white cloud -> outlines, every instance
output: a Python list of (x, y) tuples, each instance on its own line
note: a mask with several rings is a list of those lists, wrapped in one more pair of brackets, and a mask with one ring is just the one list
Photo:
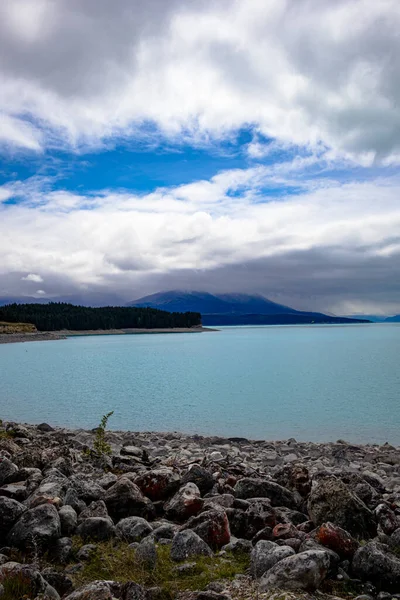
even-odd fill
[(25, 281), (39, 283), (43, 282), (43, 278), (39, 275), (37, 274), (31, 273), (26, 276), (21, 278), (22, 281)]
[[(133, 135), (139, 125), (152, 120), (171, 136), (181, 134), (196, 141), (227, 135), (235, 128), (250, 124), (264, 134), (289, 144), (310, 145), (322, 143), (336, 152), (347, 154), (365, 164), (376, 160), (397, 161), (400, 153), (400, 66), (397, 57), (400, 51), (400, 6), (397, 0), (306, 0), (221, 0), (217, 2), (178, 0), (150, 0), (145, 3), (135, 0), (118, 0), (117, 4), (103, 0), (3, 0), (0, 6), (0, 52), (3, 58), (0, 74), (0, 106), (8, 138), (17, 145), (35, 149), (57, 140), (74, 145), (99, 144), (106, 138)], [(20, 120), (20, 115), (30, 115), (36, 126)], [(256, 153), (262, 150), (254, 146), (249, 150)]]
[[(399, 290), (393, 290), (394, 269), (399, 265), (400, 245), (400, 180), (396, 177), (377, 178), (373, 181), (345, 183), (317, 178), (298, 195), (283, 197), (265, 195), (269, 186), (296, 181), (298, 165), (305, 162), (296, 160), (286, 164), (222, 172), (210, 180), (159, 190), (144, 196), (125, 193), (105, 192), (87, 196), (61, 191), (45, 191), (41, 194), (28, 183), (18, 205), (4, 205), (0, 210), (0, 272), (4, 282), (15, 272), (29, 273), (25, 280), (36, 281), (38, 276), (45, 279), (47, 293), (54, 296), (60, 288), (60, 278), (68, 279), (70, 289), (83, 290), (108, 287), (128, 301), (133, 295), (132, 288), (146, 278), (174, 277), (182, 271), (191, 272), (195, 288), (195, 272), (210, 273), (223, 269), (240, 269), (259, 260), (258, 272), (254, 274), (251, 285), (257, 284), (271, 294), (284, 293), (289, 297), (303, 294), (303, 299), (295, 301), (299, 307), (314, 285), (324, 296), (324, 305), (340, 305), (338, 286), (347, 287), (355, 294), (346, 302), (371, 304), (377, 291), (375, 274), (360, 284), (360, 260), (370, 262), (372, 274), (376, 260), (384, 267), (378, 283), (388, 293), (381, 303), (398, 303)], [(309, 285), (304, 283), (313, 267), (318, 256), (318, 275)], [(300, 272), (303, 277), (303, 292), (294, 288)], [(278, 264), (281, 271), (281, 281), (272, 278), (272, 273)], [(270, 273), (272, 282), (259, 283)], [(302, 262), (307, 255), (309, 264)]]
[(40, 289), (36, 291), (36, 294), (41, 295), (46, 295), (46, 292), (43, 290)]

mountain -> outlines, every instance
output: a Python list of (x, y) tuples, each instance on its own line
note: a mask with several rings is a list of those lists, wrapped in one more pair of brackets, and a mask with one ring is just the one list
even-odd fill
[(385, 322), (400, 323), (400, 315), (394, 315), (396, 316), (386, 318), (385, 321)]
[(46, 298), (26, 297), (12, 297), (8, 296), (6, 297), (0, 297), (0, 306), (4, 306), (10, 304), (46, 304), (50, 302), (50, 300)]
[(342, 317), (334, 317), (320, 313), (299, 311), (287, 306), (273, 302), (260, 295), (236, 294), (212, 294), (200, 291), (188, 291), (175, 290), (162, 292), (140, 298), (128, 304), (128, 306), (149, 307), (175, 312), (201, 312), (203, 325), (276, 324), (288, 324), (317, 322), (322, 323), (335, 323), (368, 322), (364, 319), (350, 319)]

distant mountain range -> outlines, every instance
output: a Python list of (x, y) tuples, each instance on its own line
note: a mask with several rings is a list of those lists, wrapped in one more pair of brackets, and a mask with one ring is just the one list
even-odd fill
[(386, 318), (385, 321), (386, 322), (392, 322), (396, 323), (399, 322), (400, 324), (400, 315), (394, 315), (396, 316)]
[(148, 307), (160, 309), (172, 312), (201, 312), (203, 325), (243, 325), (321, 323), (349, 323), (370, 322), (366, 319), (356, 319), (326, 315), (322, 313), (299, 311), (287, 306), (273, 302), (260, 295), (234, 294), (211, 294), (206, 292), (173, 290), (158, 293), (143, 297), (129, 303), (128, 306)]

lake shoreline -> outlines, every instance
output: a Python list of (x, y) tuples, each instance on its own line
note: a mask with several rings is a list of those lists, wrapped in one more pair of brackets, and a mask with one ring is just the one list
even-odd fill
[(50, 341), (63, 340), (69, 337), (108, 335), (123, 335), (158, 334), (200, 333), (217, 331), (217, 329), (199, 326), (191, 328), (161, 328), (147, 329), (133, 328), (105, 330), (86, 330), (82, 331), (66, 330), (51, 332), (20, 333), (0, 334), (0, 344), (15, 343), (38, 341)]
[[(368, 591), (372, 600), (387, 600), (400, 586), (400, 475), (400, 448), (389, 445), (354, 445), (342, 440), (330, 443), (297, 442), (294, 438), (274, 442), (236, 437), (207, 437), (174, 433), (119, 431), (58, 428), (45, 423), (30, 425), (9, 421), (0, 423), (0, 519), (5, 544), (0, 569), (3, 582), (22, 573), (51, 598), (68, 600), (91, 599), (166, 598), (184, 600), (239, 600), (256, 597), (272, 600), (274, 590), (318, 590), (320, 599), (331, 600), (356, 598)], [(94, 567), (97, 555), (105, 560), (107, 570), (100, 580)], [(195, 576), (200, 565), (209, 570), (206, 580)], [(121, 568), (128, 561), (131, 566), (128, 580)], [(126, 596), (125, 589), (134, 589), (140, 596)], [(21, 563), (15, 562), (15, 552), (22, 551)], [(297, 600), (310, 600), (311, 596), (299, 593)], [(219, 570), (220, 564), (229, 566), (228, 572)], [(45, 560), (50, 551), (52, 562)]]

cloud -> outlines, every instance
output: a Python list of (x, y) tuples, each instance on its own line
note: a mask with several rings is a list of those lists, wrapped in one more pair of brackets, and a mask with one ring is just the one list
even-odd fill
[(22, 281), (27, 281), (32, 282), (39, 283), (43, 282), (43, 278), (39, 275), (37, 274), (31, 273), (26, 276), (21, 278)]
[[(222, 0), (212, 3), (199, 0), (151, 0), (147, 2), (118, 0), (117, 4), (102, 0), (3, 0), (0, 6), (0, 53), (3, 58), (0, 73), (0, 108), (8, 142), (31, 149), (66, 144), (77, 150), (112, 140), (134, 137), (149, 122), (171, 137), (182, 136), (197, 143), (226, 136), (242, 126), (250, 124), (263, 135), (286, 144), (305, 146), (323, 145), (362, 164), (398, 162), (400, 153), (400, 66), (397, 57), (400, 51), (400, 6), (397, 0), (337, 0), (249, 0), (245, 3), (234, 0)], [(255, 145), (249, 148), (255, 157), (262, 150)]]
[[(259, 291), (300, 308), (348, 312), (348, 307), (378, 304), (389, 312), (396, 305), (400, 309), (399, 269), (400, 261), (400, 178), (386, 174), (364, 181), (343, 180), (321, 176), (323, 161), (318, 158), (295, 158), (292, 162), (239, 170), (223, 171), (212, 178), (169, 188), (161, 188), (144, 195), (104, 190), (96, 193), (82, 195), (62, 190), (39, 189), (39, 182), (15, 185), (20, 201), (15, 204), (3, 204), (0, 210), (1, 295), (7, 290), (14, 295), (23, 291), (13, 274), (22, 272), (24, 280), (40, 277), (46, 280), (46, 291), (49, 297), (60, 295), (107, 296), (114, 293), (122, 302), (131, 300), (145, 292), (165, 287), (219, 288), (224, 291)], [(298, 186), (297, 193), (276, 196), (270, 192), (278, 183), (282, 189)], [(304, 179), (304, 170), (312, 169), (313, 177)]]

